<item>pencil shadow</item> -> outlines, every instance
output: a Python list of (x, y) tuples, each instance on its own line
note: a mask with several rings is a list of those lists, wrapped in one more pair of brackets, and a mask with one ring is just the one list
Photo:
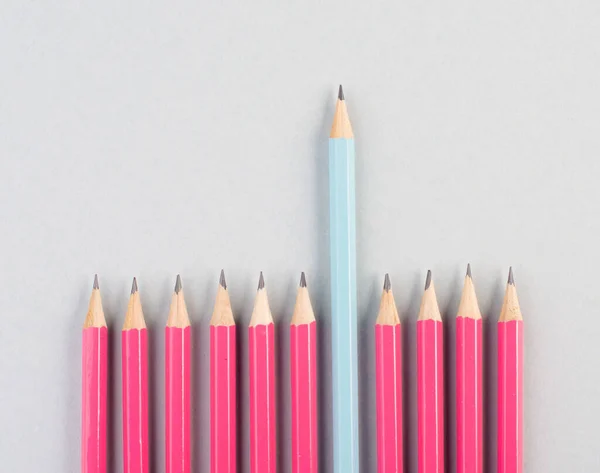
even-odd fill
[(120, 358), (120, 341), (121, 329), (115, 324), (111, 324), (109, 320), (108, 314), (115, 314), (116, 310), (107, 310), (107, 304), (104, 304), (105, 315), (108, 327), (107, 333), (109, 348), (108, 347), (107, 406), (107, 467), (109, 471), (118, 471), (120, 461), (122, 457), (118, 455), (118, 446), (122, 437), (121, 422), (121, 404), (118, 402), (121, 372), (121, 366), (118, 361)]
[[(149, 471), (162, 471), (165, 462), (164, 439), (165, 423), (164, 414), (165, 410), (164, 399), (165, 384), (164, 371), (165, 348), (164, 344), (165, 338), (164, 324), (156, 321), (166, 321), (172, 288), (172, 280), (165, 278), (161, 294), (169, 294), (168, 298), (161, 297), (159, 304), (147, 304), (143, 306), (147, 328), (147, 337), (148, 341), (147, 350), (148, 376), (148, 407), (149, 451)], [(142, 302), (145, 294), (141, 294)]]
[(375, 364), (374, 327), (382, 289), (382, 281), (373, 278), (369, 290), (368, 303), (363, 305), (369, 311), (364, 317), (360, 317), (358, 340), (358, 371), (359, 419), (359, 432), (360, 452), (359, 459), (361, 472), (376, 471), (377, 465), (377, 446), (373, 439), (377, 439), (376, 428), (376, 394), (374, 389), (375, 383)]
[(127, 284), (120, 286), (118, 291), (112, 292), (103, 285), (100, 280), (103, 306), (108, 328), (108, 344), (107, 409), (107, 436), (107, 448), (108, 452), (107, 467), (108, 471), (118, 471), (123, 468), (122, 433), (122, 404), (121, 400), (122, 386), (122, 365), (121, 361), (122, 347), (121, 342), (123, 317), (125, 313), (130, 292), (122, 290)]
[(319, 471), (328, 472), (333, 471), (332, 438), (333, 425), (332, 408), (332, 389), (331, 378), (332, 374), (331, 357), (331, 325), (329, 297), (323, 293), (330, 294), (327, 290), (322, 290), (322, 297), (315, 298), (315, 302), (313, 302), (313, 308), (317, 322), (317, 358), (318, 399), (319, 458)]
[(416, 370), (417, 366), (416, 357), (416, 322), (423, 292), (424, 276), (415, 272), (413, 281), (409, 303), (400, 313), (402, 329), (403, 392), (403, 412), (404, 468), (404, 472), (416, 472), (418, 463), (417, 426), (417, 392), (416, 381), (417, 377)]
[[(186, 304), (191, 321), (192, 343), (191, 349), (192, 353), (192, 373), (191, 412), (192, 420), (191, 424), (192, 432), (192, 471), (208, 471), (210, 459), (210, 446), (206, 440), (210, 435), (210, 390), (207, 389), (210, 369), (210, 339), (209, 324), (212, 307), (217, 288), (217, 279), (208, 278), (204, 289), (202, 298), (196, 298), (194, 294), (186, 293)], [(189, 285), (189, 280), (184, 281)], [(203, 447), (208, 444), (208, 448)]]
[[(69, 342), (66, 346), (66, 360), (70, 361), (67, 371), (67, 381), (70, 388), (69, 393), (65, 398), (65, 412), (77, 412), (81, 413), (81, 398), (82, 384), (81, 374), (82, 368), (81, 364), (82, 334), (82, 329), (87, 307), (86, 292), (89, 298), (90, 286), (82, 284), (79, 294), (78, 303), (74, 306), (78, 309), (74, 311), (69, 324), (71, 333), (80, 335), (68, 337)], [(79, 416), (73, 415), (69, 415), (63, 424), (65, 439), (64, 445), (81, 445), (81, 425), (82, 423), (81, 414)], [(75, 455), (65, 455), (64, 471), (73, 471), (80, 466), (77, 463), (73, 464), (73, 458), (80, 458)]]
[(456, 317), (458, 307), (462, 293), (462, 287), (461, 283), (464, 278), (458, 273), (456, 273), (451, 283), (452, 291), (449, 299), (443, 310), (441, 310), (444, 328), (444, 353), (445, 365), (444, 369), (445, 383), (445, 407), (446, 411), (445, 438), (447, 439), (445, 453), (447, 471), (451, 473), (455, 472), (456, 468), (456, 394), (455, 390), (456, 384)]
[(330, 282), (329, 264), (330, 260), (329, 245), (329, 187), (328, 164), (328, 132), (332, 117), (332, 109), (331, 90), (324, 89), (322, 99), (321, 120), (314, 138), (314, 168), (313, 177), (316, 184), (316, 206), (314, 210), (317, 229), (315, 244), (318, 266), (316, 275), (307, 275), (312, 304), (317, 322), (317, 354), (318, 358), (317, 369), (318, 389), (319, 471), (328, 472), (333, 471), (333, 451), (332, 436), (333, 428), (332, 405), (331, 327)]
[[(160, 471), (159, 465), (164, 465), (164, 457), (162, 437), (160, 433), (165, 429), (160, 429), (159, 425), (165, 426), (163, 421), (159, 413), (164, 412), (164, 405), (159, 405), (158, 400), (163, 398), (164, 385), (157, 380), (161, 377), (157, 375), (159, 368), (156, 364), (157, 359), (164, 359), (164, 345), (163, 348), (163, 357), (157, 356), (159, 347), (164, 340), (164, 332), (160, 329), (155, 322), (147, 322), (148, 344), (147, 349), (148, 377), (148, 420), (149, 440), (151, 447), (149, 450), (149, 467), (150, 471)], [(164, 383), (164, 376), (162, 380)]]
[(248, 323), (250, 319), (253, 305), (254, 291), (248, 290), (240, 291), (241, 295), (239, 299), (230, 293), (233, 314), (236, 321), (236, 353), (237, 357), (236, 366), (236, 381), (237, 385), (236, 402), (237, 409), (236, 414), (237, 436), (236, 440), (237, 460), (237, 471), (242, 472), (250, 471), (249, 454), (249, 394), (248, 351)]
[(275, 352), (280, 355), (276, 356), (275, 365), (277, 377), (276, 407), (277, 429), (277, 459), (278, 471), (289, 471), (291, 467), (291, 399), (290, 372), (290, 350), (289, 346), (290, 334), (290, 322), (294, 306), (298, 283), (290, 279), (286, 292), (286, 296), (283, 300), (283, 306), (278, 307), (276, 320), (279, 320), (276, 325)]
[(495, 460), (497, 456), (496, 440), (497, 424), (496, 414), (497, 398), (497, 317), (500, 312), (504, 296), (504, 277), (499, 276), (489, 305), (484, 312), (482, 341), (485, 348), (482, 353), (483, 361), (483, 419), (484, 471), (491, 473), (496, 473), (497, 467)]

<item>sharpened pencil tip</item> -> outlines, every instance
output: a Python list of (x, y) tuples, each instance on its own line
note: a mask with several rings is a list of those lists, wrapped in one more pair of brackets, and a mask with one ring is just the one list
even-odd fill
[(182, 288), (182, 284), (180, 275), (178, 274), (176, 278), (176, 282), (175, 284), (174, 291), (177, 295), (181, 290)]
[(432, 277), (431, 270), (428, 270), (426, 278), (425, 286), (425, 290), (429, 289), (429, 288), (431, 284), (431, 279)]
[(388, 272), (387, 274), (386, 272), (384, 279), (383, 289), (384, 291), (389, 292), (391, 288), (391, 283)]
[(135, 277), (133, 279), (131, 291), (131, 294), (134, 294), (139, 291), (138, 290), (137, 281)]
[(219, 283), (222, 288), (223, 286), (223, 289), (227, 289), (227, 286), (225, 277), (224, 270), (222, 269), (220, 274)]
[(95, 290), (99, 289), (98, 275), (96, 273), (95, 275), (93, 285), (93, 289)]
[(258, 285), (258, 290), (264, 289), (265, 283), (264, 284), (264, 279), (262, 271), (260, 273)]
[(342, 100), (346, 100), (345, 99), (342, 86), (340, 83), (338, 94), (338, 99), (344, 101)]
[(466, 275), (467, 276), (470, 278), (472, 277), (471, 272), (470, 262), (467, 266)]
[(514, 280), (513, 272), (512, 267), (509, 267), (509, 272), (508, 279), (507, 283), (510, 285), (515, 285)]
[(305, 277), (305, 273), (303, 272), (301, 272), (300, 283), (299, 282), (299, 287), (303, 288), (307, 287), (306, 279)]

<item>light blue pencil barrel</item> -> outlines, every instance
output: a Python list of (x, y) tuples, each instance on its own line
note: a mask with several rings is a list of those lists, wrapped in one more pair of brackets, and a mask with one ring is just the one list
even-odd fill
[(341, 85), (329, 143), (330, 232), (332, 339), (333, 432), (333, 459), (334, 473), (359, 473), (358, 405), (357, 335), (356, 241), (355, 178), (355, 150), (353, 134), (347, 112)]

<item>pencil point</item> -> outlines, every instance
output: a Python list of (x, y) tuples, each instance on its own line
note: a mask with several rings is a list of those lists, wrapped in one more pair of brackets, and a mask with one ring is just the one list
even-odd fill
[(83, 327), (83, 328), (98, 327), (106, 327), (106, 321), (104, 315), (99, 288), (98, 277), (95, 273), (92, 292), (90, 296), (88, 310)]
[(134, 276), (132, 284), (131, 292), (123, 325), (123, 330), (138, 329), (146, 328), (140, 297), (138, 290), (137, 280)]
[(384, 279), (384, 283), (383, 288), (384, 291), (389, 292), (391, 288), (391, 283), (388, 272), (387, 274), (386, 272)]
[(512, 267), (509, 267), (509, 272), (507, 284), (515, 286), (513, 272)]
[(260, 273), (259, 279), (258, 286), (257, 290), (265, 289), (264, 288), (265, 285), (262, 270)]
[(421, 301), (418, 318), (417, 320), (431, 320), (442, 321), (441, 316), (432, 279), (432, 271), (428, 269), (427, 273), (424, 292)]
[(175, 282), (174, 292), (177, 294), (181, 291), (182, 287), (181, 279), (179, 273), (176, 278), (176, 284)]
[(227, 289), (227, 286), (224, 273), (224, 271), (222, 268), (220, 275), (219, 283), (222, 288), (223, 286), (223, 289)]
[(502, 307), (498, 321), (501, 322), (507, 322), (517, 320), (523, 320), (516, 291), (512, 267), (509, 267), (509, 274)]
[(465, 279), (457, 313), (457, 317), (463, 317), (477, 320), (481, 319), (481, 315), (478, 304), (473, 282), (471, 276), (471, 271), (470, 264), (468, 264)]
[(307, 285), (305, 277), (305, 273), (303, 272), (301, 272), (301, 274), (299, 286), (303, 288), (307, 287)]
[(352, 139), (354, 136), (349, 118), (342, 86), (340, 85), (338, 93), (338, 99), (336, 102), (332, 126), (329, 137), (331, 138)]

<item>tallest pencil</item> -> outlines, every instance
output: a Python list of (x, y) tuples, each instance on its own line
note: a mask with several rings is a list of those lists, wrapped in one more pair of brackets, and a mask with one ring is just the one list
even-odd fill
[(357, 314), (356, 259), (355, 162), (354, 136), (347, 111), (343, 91), (340, 84), (337, 104), (329, 141), (330, 234), (331, 285), (332, 333), (333, 442), (333, 459), (334, 473), (358, 473), (359, 465), (357, 362)]

